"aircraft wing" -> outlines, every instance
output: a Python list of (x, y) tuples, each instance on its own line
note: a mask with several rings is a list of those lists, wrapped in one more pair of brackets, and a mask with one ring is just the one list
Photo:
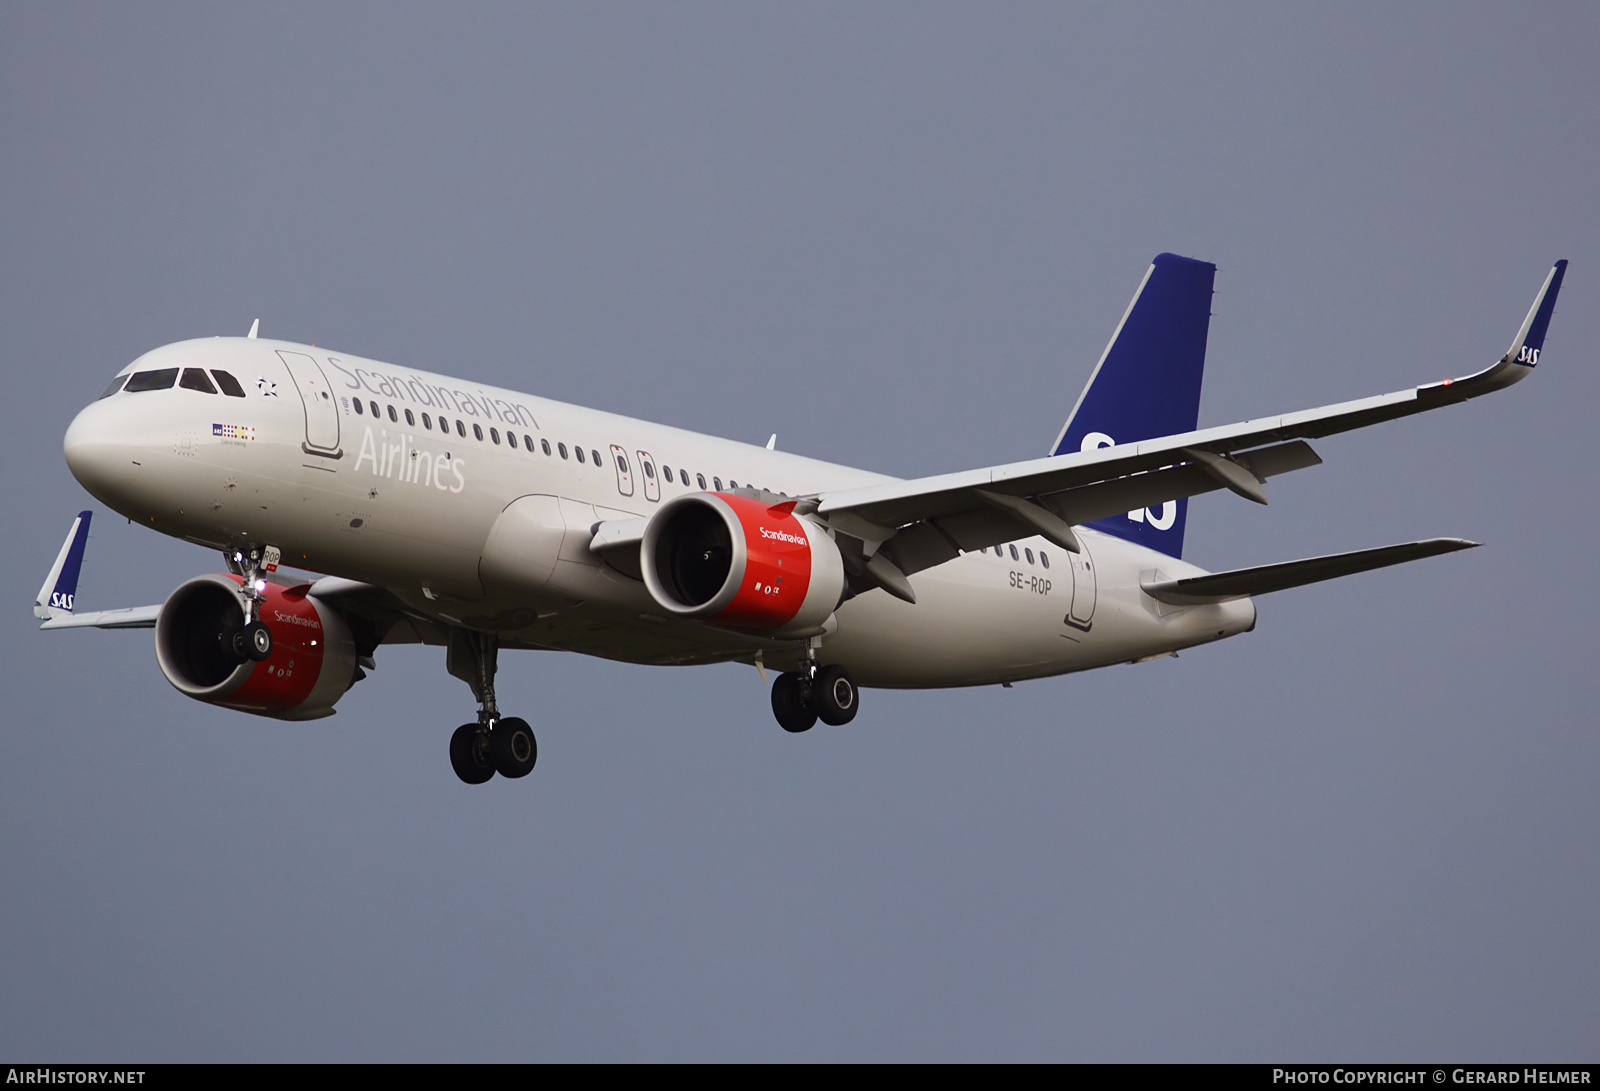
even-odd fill
[(60, 550), (35, 600), (34, 615), (41, 622), (40, 628), (45, 630), (87, 627), (111, 629), (154, 628), (161, 606), (155, 605), (82, 613), (74, 613), (77, 589), (92, 518), (91, 511), (83, 511), (73, 520)]
[(1469, 400), (1519, 382), (1536, 366), (1567, 263), (1562, 259), (1549, 272), (1506, 354), (1487, 369), (1461, 378), (1299, 412), (1159, 438), (951, 474), (824, 493), (816, 498), (818, 516), (842, 533), (861, 540), (866, 558), (881, 551), (905, 575), (928, 568), (966, 552), (1036, 533), (1072, 552), (1078, 549), (1071, 527), (1139, 507), (1226, 487), (1259, 503), (1267, 502), (1261, 484), (1267, 477), (1321, 462), (1305, 441)]
[(115, 609), (78, 614), (67, 612), (43, 620), (39, 626), (43, 630), (89, 627), (107, 629), (154, 628), (161, 609), (161, 604), (147, 606)]

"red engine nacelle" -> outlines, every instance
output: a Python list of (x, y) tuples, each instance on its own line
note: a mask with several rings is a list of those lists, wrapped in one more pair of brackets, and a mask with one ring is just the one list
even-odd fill
[(727, 629), (780, 636), (806, 636), (818, 632), (841, 600), (846, 586), (843, 562), (835, 544), (821, 525), (793, 513), (793, 501), (774, 505), (746, 497), (722, 493), (690, 493), (668, 502), (652, 517), (645, 531), (641, 552), (642, 576), (655, 602), (672, 613)]
[(309, 594), (310, 584), (288, 587), (268, 583), (258, 617), (273, 635), (272, 653), (264, 662), (241, 661), (232, 648), (232, 636), (245, 624), (246, 610), (239, 577), (217, 574), (196, 577), (179, 586), (165, 601), (157, 620), (155, 638), (158, 661), (165, 678), (179, 691), (198, 700), (241, 711), (288, 720), (305, 720), (331, 715), (336, 702), (356, 680), (357, 652), (348, 626), (336, 611)]

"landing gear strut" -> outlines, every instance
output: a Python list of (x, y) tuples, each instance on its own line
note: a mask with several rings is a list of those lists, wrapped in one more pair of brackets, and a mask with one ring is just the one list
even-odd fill
[(258, 545), (224, 554), (229, 570), (242, 579), (241, 590), (245, 600), (245, 616), (243, 625), (237, 630), (224, 630), (221, 637), (226, 649), (240, 664), (246, 661), (263, 662), (270, 658), (273, 648), (273, 640), (270, 630), (259, 620), (260, 606), (264, 600), (263, 551)]
[(819, 720), (832, 726), (841, 726), (853, 720), (859, 706), (858, 689), (847, 669), (837, 664), (818, 668), (816, 661), (814, 644), (807, 643), (806, 663), (801, 671), (781, 673), (775, 681), (771, 693), (772, 708), (779, 725), (791, 733), (799, 733), (809, 730)]
[(493, 634), (452, 628), (447, 658), (447, 670), (468, 684), (479, 704), (478, 722), (461, 725), (452, 735), (449, 750), (452, 767), (462, 781), (469, 784), (483, 784), (496, 774), (513, 779), (527, 776), (537, 762), (537, 741), (527, 721), (517, 717), (501, 717), (496, 700), (494, 685), (498, 654), (498, 638)]

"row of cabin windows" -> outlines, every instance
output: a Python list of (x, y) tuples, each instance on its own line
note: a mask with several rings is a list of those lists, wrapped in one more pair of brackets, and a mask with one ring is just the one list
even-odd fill
[(229, 372), (212, 368), (209, 378), (205, 369), (188, 368), (180, 369), (175, 367), (134, 373), (130, 376), (117, 376), (100, 397), (105, 398), (122, 391), (128, 393), (169, 389), (175, 386), (214, 395), (219, 392), (230, 397), (245, 398), (245, 392), (238, 380)]
[[(1023, 548), (1020, 553), (1018, 547), (1014, 544), (998, 545), (992, 547), (995, 555), (1004, 559), (1009, 549), (1009, 559), (1020, 562), (1026, 555), (1026, 562), (1031, 565), (1035, 563), (1035, 552), (1030, 548)], [(1051, 566), (1048, 557), (1044, 550), (1039, 550), (1037, 556), (1037, 563), (1047, 569)], [(988, 553), (990, 547), (985, 547), (981, 552)]]
[[(210, 370), (216, 385), (201, 368), (165, 368), (116, 377), (100, 398), (105, 398), (121, 391), (130, 393), (178, 387), (214, 395), (220, 391), (227, 396), (241, 398), (246, 396), (243, 387), (231, 373), (217, 369)], [(380, 419), (386, 415), (390, 422), (398, 423), (402, 412), (406, 425), (416, 427), (417, 417), (410, 408), (397, 412), (393, 403), (381, 408), (375, 400), (364, 403), (359, 399), (352, 399), (351, 405), (356, 414)], [(467, 424), (461, 419), (450, 420), (441, 415), (436, 420), (426, 411), (420, 414), (422, 428), (467, 438)], [(520, 444), (530, 453), (540, 450), (547, 456), (558, 454), (563, 461), (569, 458), (569, 450), (565, 442), (556, 442), (554, 452), (548, 438), (538, 441), (537, 449), (533, 436), (523, 433)], [(591, 464), (597, 468), (604, 465), (598, 449), (586, 449), (575, 445), (570, 454), (581, 464)], [(498, 428), (492, 426), (487, 430), (490, 442), (517, 448), (518, 436), (507, 429), (503, 438)], [(483, 426), (474, 422), (471, 426), (473, 437), (480, 442), (485, 438)], [(690, 488), (690, 473), (681, 467), (676, 473), (682, 485)], [(626, 457), (618, 453), (616, 460), (622, 474), (630, 473)], [(655, 467), (648, 461), (641, 465), (646, 478), (655, 478)], [(662, 478), (670, 484), (674, 476), (672, 467), (662, 464)], [(706, 475), (698, 473), (693, 477), (700, 490), (708, 488)], [(713, 475), (710, 486), (717, 492), (723, 489), (722, 478)], [(728, 488), (738, 488), (738, 483), (730, 478)]]
[[(365, 410), (361, 399), (352, 399), (351, 406), (357, 415), (369, 414), (378, 420), (386, 415), (391, 422), (398, 423), (403, 414), (406, 425), (416, 427), (417, 418), (410, 409), (398, 410), (391, 403), (382, 407), (375, 400), (367, 402)], [(598, 468), (604, 465), (598, 449), (588, 449), (587, 456), (583, 447), (574, 445), (570, 454), (581, 464), (591, 464)], [(537, 447), (547, 456), (558, 454), (563, 461), (569, 458), (569, 450), (565, 442), (557, 442), (553, 448), (549, 439), (540, 439)], [(492, 426), (487, 430), (490, 442), (517, 448), (518, 437), (508, 429), (503, 440), (498, 429)], [(452, 422), (441, 415), (437, 420), (437, 429), (447, 435), (452, 432)], [(530, 454), (536, 451), (535, 439), (524, 432), (521, 438), (522, 444)], [(423, 429), (433, 430), (436, 426), (430, 414), (422, 411), (420, 418)], [(467, 436), (467, 424), (457, 418), (453, 425), (455, 434), (462, 438)], [(617, 467), (623, 475), (630, 472), (626, 457), (619, 453), (616, 457)], [(680, 467), (676, 474), (684, 487), (691, 487), (690, 473)], [(661, 468), (662, 479), (670, 484), (675, 473), (670, 466), (663, 464)], [(656, 475), (654, 465), (648, 461), (641, 464), (645, 477), (654, 479)], [(474, 438), (481, 442), (484, 438), (484, 428), (475, 422), (471, 427)], [(699, 489), (707, 489), (707, 478), (698, 472), (694, 477)], [(723, 489), (722, 479), (716, 475), (710, 479), (715, 492)], [(730, 477), (728, 488), (739, 488), (738, 483)]]

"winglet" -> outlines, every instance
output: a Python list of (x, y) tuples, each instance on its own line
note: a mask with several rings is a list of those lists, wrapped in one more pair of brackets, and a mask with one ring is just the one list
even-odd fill
[(1532, 366), (1537, 364), (1538, 356), (1542, 348), (1568, 262), (1563, 258), (1555, 263), (1506, 355), (1506, 359)]
[(56, 559), (36, 597), (34, 615), (42, 621), (69, 615), (73, 612), (75, 596), (86, 546), (92, 512), (83, 510), (75, 519)]
[(1568, 262), (1563, 259), (1556, 262), (1548, 274), (1506, 354), (1488, 368), (1468, 376), (1425, 385), (1418, 388), (1418, 396), (1432, 408), (1434, 404), (1458, 402), (1502, 389), (1522, 380), (1537, 365)]

